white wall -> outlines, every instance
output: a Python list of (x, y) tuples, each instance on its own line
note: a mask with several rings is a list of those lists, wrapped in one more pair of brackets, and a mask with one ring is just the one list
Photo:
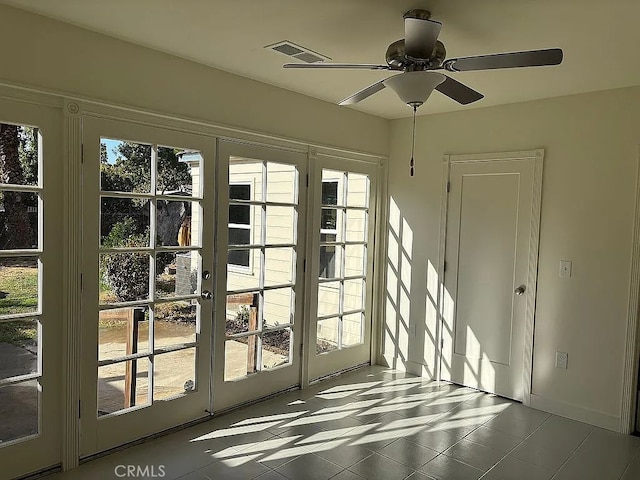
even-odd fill
[[(425, 292), (428, 262), (437, 267), (443, 155), (545, 149), (532, 393), (550, 408), (569, 410), (575, 416), (613, 425), (620, 413), (623, 361), (629, 290), (636, 174), (640, 133), (640, 88), (630, 88), (445, 114), (429, 115), (417, 118), (416, 177), (409, 177), (411, 123), (408, 119), (392, 121), (389, 184), (391, 220), (402, 232), (409, 250), (399, 273), (392, 275), (389, 297), (398, 296), (387, 308), (387, 338), (384, 355), (397, 357), (411, 369), (433, 372), (434, 362), (432, 340), (433, 310)], [(555, 350), (569, 352), (569, 369), (563, 370), (554, 368)], [(573, 278), (558, 277), (560, 259), (573, 260)], [(402, 330), (417, 325), (418, 336), (413, 339)], [(399, 254), (396, 246), (390, 250), (390, 258)], [(406, 286), (395, 290), (395, 278)], [(397, 204), (395, 221), (393, 203)]]
[(387, 154), (389, 121), (318, 100), (109, 37), (0, 4), (0, 42), (7, 47), (0, 51), (0, 81), (38, 87), (174, 115), (322, 144), (379, 154)]

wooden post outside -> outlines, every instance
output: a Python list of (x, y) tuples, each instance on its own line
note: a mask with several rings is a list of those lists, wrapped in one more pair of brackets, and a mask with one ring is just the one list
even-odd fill
[[(128, 309), (127, 322), (126, 355), (137, 354), (138, 330), (139, 321), (144, 319), (144, 310), (137, 308), (132, 308)], [(136, 389), (137, 367), (137, 360), (130, 360), (125, 363), (125, 377), (124, 400), (124, 408), (135, 406), (136, 402)]]
[[(257, 338), (254, 334), (248, 337), (247, 364), (247, 373), (250, 374), (256, 372), (257, 342)], [(249, 332), (256, 331), (258, 328), (258, 300), (259, 302), (258, 294), (254, 294), (249, 310), (249, 323), (248, 328)]]

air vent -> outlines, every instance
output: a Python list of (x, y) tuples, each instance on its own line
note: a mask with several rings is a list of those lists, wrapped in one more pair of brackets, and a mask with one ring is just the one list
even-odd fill
[(322, 62), (327, 60), (331, 60), (330, 57), (324, 56), (306, 48), (288, 41), (283, 41), (264, 47), (308, 63), (313, 63)]

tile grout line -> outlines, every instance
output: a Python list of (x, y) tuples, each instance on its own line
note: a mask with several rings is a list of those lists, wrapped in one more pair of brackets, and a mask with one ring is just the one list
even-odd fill
[[(516, 445), (510, 450), (506, 452), (506, 454), (502, 457), (488, 470), (477, 480), (481, 480), (483, 478), (497, 466), (497, 464), (501, 462), (527, 440), (545, 424), (553, 417), (553, 414), (549, 414), (549, 416), (537, 427), (528, 435), (522, 439), (522, 441)], [(517, 459), (525, 463), (529, 463), (532, 465), (539, 466), (519, 459)], [(488, 421), (483, 424), (484, 426)], [(506, 432), (502, 432), (502, 433), (506, 434)], [(486, 428), (491, 428), (490, 426)]]
[(573, 457), (577, 451), (591, 436), (594, 432), (596, 428), (592, 427), (590, 432), (589, 433), (578, 445), (570, 454), (567, 458), (558, 468), (554, 474), (550, 479), (551, 480), (555, 479), (558, 475), (562, 469)]

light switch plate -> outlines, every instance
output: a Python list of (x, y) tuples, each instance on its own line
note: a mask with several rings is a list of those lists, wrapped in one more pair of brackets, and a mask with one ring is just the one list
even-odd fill
[(562, 277), (566, 278), (571, 277), (572, 269), (572, 262), (568, 260), (560, 260), (559, 276)]

